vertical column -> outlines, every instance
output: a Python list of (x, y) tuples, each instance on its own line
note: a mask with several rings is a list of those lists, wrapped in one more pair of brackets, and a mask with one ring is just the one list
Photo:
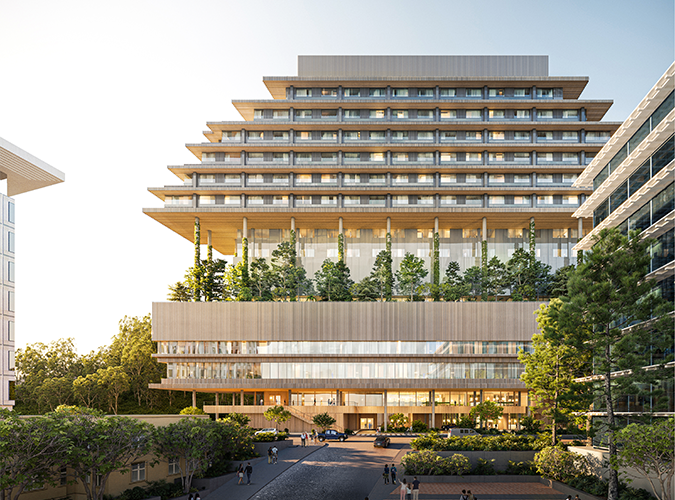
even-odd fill
[(386, 222), (386, 231), (387, 233), (391, 233), (391, 217), (387, 217)]
[(439, 219), (440, 218), (436, 217), (434, 219), (434, 232), (436, 235), (439, 231)]
[(243, 217), (242, 226), (242, 239), (244, 238), (248, 238), (248, 232), (247, 217)]
[(244, 391), (242, 390), (240, 390), (240, 405), (243, 406), (244, 406)]
[(198, 175), (195, 171), (194, 173), (193, 171), (191, 181), (192, 179), (192, 187), (197, 188), (198, 186)]
[(192, 406), (195, 407), (197, 406), (196, 397), (196, 392), (194, 389), (192, 392)]
[(208, 246), (212, 246), (212, 232), (211, 230), (207, 230), (207, 244)]
[(215, 395), (215, 404), (216, 408), (215, 415), (215, 419), (218, 420), (219, 418), (219, 413), (218, 409), (219, 405), (219, 393), (216, 392)]
[(294, 231), (295, 231), (296, 227), (295, 217), (291, 217), (291, 230)]
[(288, 400), (287, 400), (289, 407), (291, 403), (291, 400), (292, 392), (290, 388), (288, 391)]
[(387, 391), (385, 388), (383, 395), (384, 413), (384, 432), (388, 432), (388, 418), (387, 397)]
[(435, 414), (435, 390), (431, 390), (431, 407), (432, 411), (431, 416), (431, 427), (436, 427)]

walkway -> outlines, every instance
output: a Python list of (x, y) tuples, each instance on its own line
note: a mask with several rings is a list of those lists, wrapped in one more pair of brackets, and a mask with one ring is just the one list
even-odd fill
[[(237, 485), (238, 479), (236, 476), (228, 482), (208, 495), (208, 500), (247, 500), (252, 497), (274, 479), (297, 463), (301, 461), (314, 452), (321, 449), (324, 446), (309, 446), (305, 447), (297, 446), (293, 446), (280, 451), (278, 455), (278, 464), (267, 464), (267, 457), (263, 457), (251, 460), (253, 471), (251, 478), (251, 485)], [(243, 482), (246, 483), (246, 475)]]
[[(463, 483), (440, 483), (420, 484), (419, 500), (434, 500), (457, 499), (463, 490), (470, 490), (481, 500), (561, 500), (564, 495), (540, 483), (474, 483), (467, 482)], [(376, 487), (369, 496), (369, 500), (398, 500), (400, 496), (400, 486), (388, 487), (389, 488)], [(407, 476), (406, 479), (413, 480)]]

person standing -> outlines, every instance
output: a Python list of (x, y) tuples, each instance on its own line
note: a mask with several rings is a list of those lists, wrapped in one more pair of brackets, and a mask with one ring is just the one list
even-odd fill
[(397, 484), (397, 470), (395, 464), (392, 464), (391, 469), (391, 476), (392, 484)]
[(243, 463), (241, 463), (237, 471), (237, 475), (239, 479), (237, 484), (239, 485), (243, 484), (244, 472), (244, 467)]
[(272, 458), (273, 464), (277, 464), (278, 460), (278, 449), (275, 445), (272, 449)]
[(247, 485), (250, 485), (251, 483), (251, 477), (253, 470), (253, 469), (250, 462), (248, 462), (246, 467), (245, 470), (247, 477)]
[(412, 500), (418, 500), (419, 498), (419, 490), (420, 482), (416, 476), (413, 478), (412, 487)]
[(472, 490), (467, 490), (467, 499), (470, 500), (475, 500), (475, 498), (471, 491)]
[(390, 471), (388, 464), (385, 464), (384, 469), (383, 476), (384, 480), (384, 484), (388, 484), (389, 483), (389, 479)]
[(302, 447), (306, 447), (307, 445), (307, 433), (303, 431), (301, 434), (301, 439)]
[(408, 486), (405, 478), (401, 481), (400, 488), (400, 500), (407, 500)]
[(268, 449), (267, 453), (268, 459), (268, 464), (270, 464), (272, 463), (273, 453), (271, 445)]
[(468, 500), (468, 498), (466, 494), (466, 490), (462, 490), (462, 494), (460, 496), (460, 500)]

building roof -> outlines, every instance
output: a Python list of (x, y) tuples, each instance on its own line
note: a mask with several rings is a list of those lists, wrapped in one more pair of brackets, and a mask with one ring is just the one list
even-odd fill
[(7, 196), (12, 196), (66, 181), (65, 174), (57, 169), (20, 148), (0, 137), (0, 179), (7, 179)]

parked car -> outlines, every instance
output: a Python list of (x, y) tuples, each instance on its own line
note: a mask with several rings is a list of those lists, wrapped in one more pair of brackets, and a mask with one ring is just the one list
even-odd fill
[(389, 447), (390, 443), (390, 438), (385, 436), (377, 436), (373, 443), (374, 447), (378, 447), (385, 448)]
[(327, 440), (337, 440), (341, 442), (348, 438), (347, 434), (339, 432), (335, 430), (329, 429), (324, 432), (318, 433), (317, 437), (320, 442)]
[(255, 432), (254, 435), (256, 435), (264, 433), (273, 433), (276, 437), (278, 434), (278, 430), (274, 428), (266, 428)]
[(448, 437), (465, 437), (469, 436), (480, 435), (477, 431), (473, 429), (463, 428), (451, 428), (448, 432)]

